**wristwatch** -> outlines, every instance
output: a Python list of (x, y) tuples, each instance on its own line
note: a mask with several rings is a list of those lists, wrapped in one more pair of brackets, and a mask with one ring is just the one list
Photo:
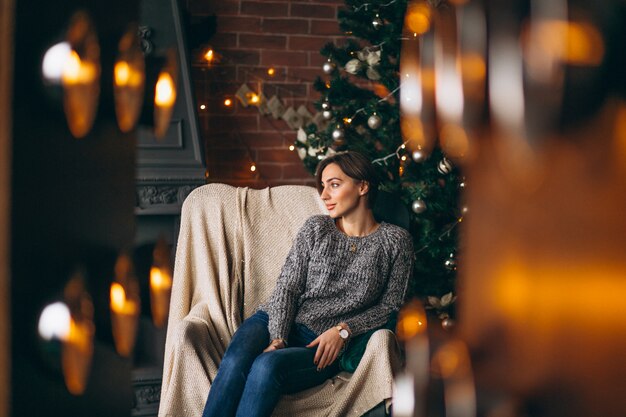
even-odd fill
[(343, 340), (345, 342), (347, 341), (350, 335), (350, 334), (347, 329), (345, 329), (342, 325), (338, 325), (335, 327), (338, 331), (340, 336)]

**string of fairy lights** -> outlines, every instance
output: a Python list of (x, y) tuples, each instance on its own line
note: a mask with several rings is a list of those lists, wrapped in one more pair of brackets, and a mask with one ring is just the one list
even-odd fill
[[(253, 71), (241, 68), (246, 78), (250, 78), (258, 83), (258, 92), (251, 91), (247, 97), (249, 104), (258, 106), (262, 104), (263, 90), (262, 84), (268, 80), (259, 76)], [(249, 146), (242, 140), (239, 132), (234, 136), (241, 146), (245, 149), (246, 157), (249, 161), (250, 172), (256, 172), (257, 178), (263, 178), (257, 168), (257, 163)], [(209, 67), (219, 63), (231, 65), (237, 64), (217, 54), (214, 49), (210, 48), (203, 54), (203, 58)], [(357, 115), (368, 112), (366, 107), (361, 107), (354, 112), (351, 117), (347, 117), (343, 118), (344, 124), (350, 124)], [(284, 133), (281, 129), (272, 122), (271, 118), (267, 117), (268, 123), (277, 134), (287, 141), (292, 141)], [(399, 147), (397, 151), (374, 161), (374, 163), (386, 162), (388, 159), (395, 156), (400, 159), (407, 157), (400, 154)], [(400, 90), (401, 86), (399, 86), (374, 103), (377, 104), (387, 101), (396, 94)], [(298, 97), (294, 95), (293, 90), (284, 88), (277, 84), (272, 85), (278, 92), (282, 91), (287, 92), (292, 100)], [(285, 79), (290, 79), (302, 82), (312, 83), (313, 80), (300, 77), (293, 77), (286, 73), (284, 75)], [(224, 107), (233, 107), (234, 101), (230, 96), (225, 96), (223, 103)], [(363, 49), (367, 52), (380, 49), (384, 43), (370, 46)], [(271, 77), (276, 76), (276, 68), (270, 66), (265, 72)], [(336, 68), (334, 64), (330, 67), (322, 67), (323, 71), (328, 74), (332, 73)], [(381, 119), (374, 112), (371, 117), (378, 118), (374, 123), (379, 124)], [(207, 105), (203, 103), (198, 107), (203, 111), (207, 109)], [(288, 148), (290, 152), (295, 150), (295, 146), (291, 143)], [(331, 112), (330, 115), (323, 117), (328, 120), (333, 117)], [(322, 103), (322, 108), (326, 107), (327, 103)], [(369, 120), (370, 126), (372, 126), (372, 120)], [(400, 146), (404, 150), (404, 144)]]

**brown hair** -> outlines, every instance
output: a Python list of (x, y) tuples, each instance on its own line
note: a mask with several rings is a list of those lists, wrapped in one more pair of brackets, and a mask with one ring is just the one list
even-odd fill
[(361, 154), (353, 151), (346, 151), (337, 153), (322, 160), (319, 164), (316, 171), (316, 186), (319, 193), (321, 194), (323, 190), (322, 181), (322, 172), (330, 164), (337, 164), (344, 173), (355, 181), (364, 181), (368, 183), (369, 189), (367, 194), (368, 198), (368, 206), (372, 208), (375, 202), (378, 190), (379, 181), (377, 173), (370, 160)]

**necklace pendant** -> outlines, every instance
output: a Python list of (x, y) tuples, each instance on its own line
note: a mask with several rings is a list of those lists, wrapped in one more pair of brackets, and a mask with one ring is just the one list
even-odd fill
[(356, 244), (353, 243), (350, 248), (350, 252), (355, 253), (357, 249), (357, 248)]

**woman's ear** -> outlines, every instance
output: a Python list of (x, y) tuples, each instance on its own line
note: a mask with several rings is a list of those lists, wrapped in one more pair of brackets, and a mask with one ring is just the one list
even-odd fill
[(361, 196), (366, 195), (369, 191), (369, 182), (363, 180), (362, 182), (361, 180), (359, 192)]

